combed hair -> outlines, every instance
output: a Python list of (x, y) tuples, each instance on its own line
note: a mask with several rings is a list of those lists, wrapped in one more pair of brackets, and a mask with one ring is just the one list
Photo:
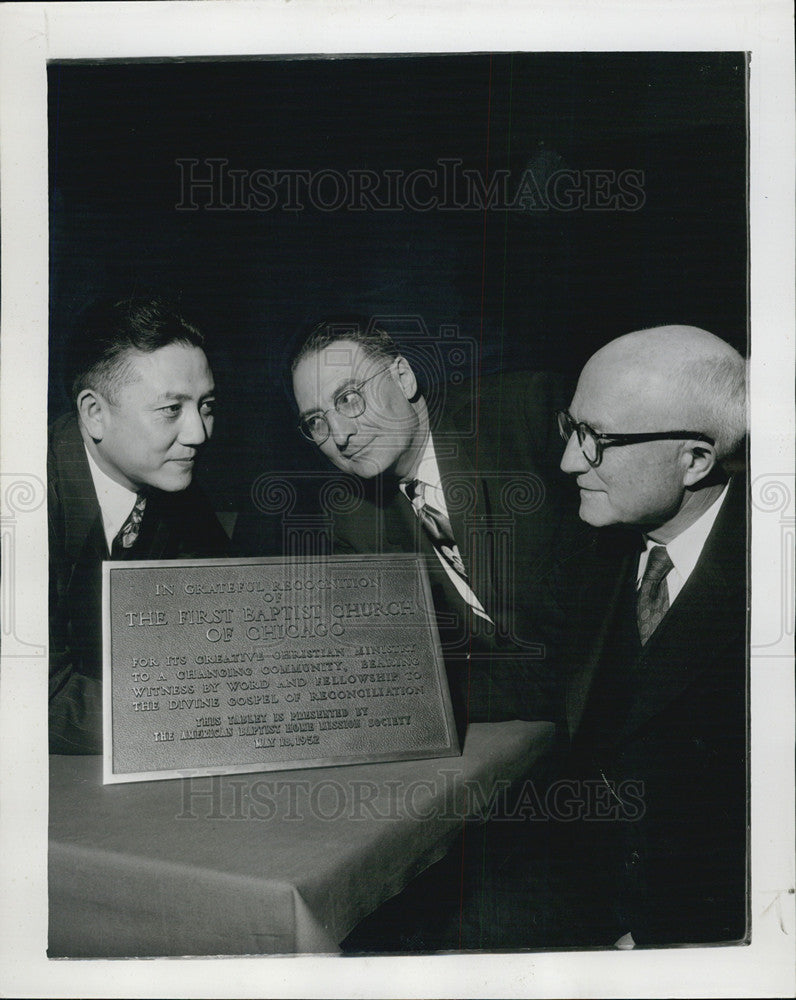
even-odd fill
[(397, 345), (387, 333), (360, 320), (325, 320), (314, 327), (296, 352), (291, 365), (292, 373), (305, 357), (317, 353), (342, 340), (346, 340), (361, 346), (362, 350), (368, 355), (375, 358), (396, 359), (401, 353)]
[(92, 389), (113, 403), (120, 388), (129, 381), (131, 370), (129, 362), (131, 352), (151, 353), (172, 343), (182, 343), (204, 349), (205, 339), (201, 332), (164, 299), (152, 296), (95, 302), (82, 316), (68, 345), (65, 376), (66, 388), (75, 404), (82, 390)]

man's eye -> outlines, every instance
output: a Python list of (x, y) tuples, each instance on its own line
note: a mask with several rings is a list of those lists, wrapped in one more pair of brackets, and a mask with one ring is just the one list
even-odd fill
[(305, 425), (310, 433), (314, 433), (320, 431), (323, 427), (325, 419), (322, 415), (315, 415), (306, 418)]
[(210, 399), (202, 402), (200, 409), (202, 416), (213, 416), (216, 404), (216, 399)]
[(355, 408), (359, 405), (360, 396), (359, 392), (353, 388), (349, 390), (345, 390), (338, 395), (335, 400), (335, 406), (338, 411), (344, 413), (348, 409)]
[(169, 417), (174, 417), (178, 416), (181, 411), (181, 404), (175, 403), (160, 408), (160, 412)]

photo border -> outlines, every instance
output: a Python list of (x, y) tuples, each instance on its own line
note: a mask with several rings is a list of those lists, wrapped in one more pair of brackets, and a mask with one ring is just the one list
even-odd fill
[[(784, 1), (696, 4), (682, 0), (658, 0), (648, 4), (559, 2), (554, 14), (537, 4), (438, 1), (422, 4), (359, 0), (331, 6), (319, 0), (187, 3), (4, 4), (0, 9), (0, 200), (2, 204), (2, 300), (0, 425), (2, 429), (3, 654), (0, 711), (0, 779), (3, 798), (0, 857), (5, 904), (0, 925), (4, 993), (19, 996), (240, 996), (779, 996), (793, 991), (794, 889), (793, 826), (794, 822), (792, 622), (784, 618), (793, 569), (786, 556), (793, 538), (794, 206), (793, 150), (794, 146), (792, 11)], [(672, 51), (678, 49), (750, 52), (750, 139), (752, 598), (751, 663), (752, 943), (747, 947), (698, 947), (640, 951), (505, 955), (349, 958), (320, 957), (128, 960), (122, 971), (109, 961), (47, 961), (47, 821), (46, 502), (46, 404), (48, 331), (47, 60), (112, 58), (229, 57), (290, 54), (521, 51)]]

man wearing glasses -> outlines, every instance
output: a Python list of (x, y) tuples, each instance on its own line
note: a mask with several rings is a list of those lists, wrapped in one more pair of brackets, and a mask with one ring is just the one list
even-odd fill
[[(561, 454), (554, 413), (566, 398), (557, 379), (543, 374), (481, 379), (477, 387), (447, 388), (442, 414), (432, 419), (413, 368), (387, 334), (361, 324), (319, 324), (293, 361), (293, 385), (301, 433), (337, 468), (356, 477), (350, 484), (352, 502), (334, 514), (334, 551), (364, 553), (419, 552), (426, 556), (456, 717), (476, 721), (516, 718), (549, 718), (553, 710), (554, 678), (547, 664), (546, 644), (552, 623), (538, 620), (537, 591), (565, 511), (576, 522), (573, 501), (558, 467)], [(475, 433), (465, 431), (474, 408), (478, 415)]]
[(571, 628), (563, 661), (567, 672), (566, 719), (571, 751), (562, 775), (570, 780), (579, 824), (557, 824), (558, 856), (572, 889), (559, 891), (560, 943), (642, 945), (738, 941), (745, 936), (746, 770), (746, 489), (741, 473), (730, 474), (746, 428), (745, 362), (731, 346), (697, 327), (671, 326), (631, 333), (606, 345), (585, 365), (569, 408), (557, 416), (566, 446), (561, 465), (579, 487), (580, 519), (599, 529), (583, 552), (563, 566), (564, 609)]

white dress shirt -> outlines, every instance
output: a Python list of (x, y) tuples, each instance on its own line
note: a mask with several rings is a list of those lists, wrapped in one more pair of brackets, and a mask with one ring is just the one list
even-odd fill
[[(430, 506), (438, 510), (450, 521), (431, 433), (429, 433), (419, 464), (411, 479), (417, 479), (426, 484), (424, 499)], [(436, 555), (459, 594), (475, 613), (486, 620), (492, 622), (475, 593), (465, 579), (461, 577), (435, 547)], [(399, 484), (402, 492), (406, 497), (406, 481)], [(458, 552), (458, 540), (456, 547)]]
[[(695, 522), (685, 529), (665, 546), (673, 565), (666, 578), (669, 600), (669, 605), (673, 604), (695, 567), (727, 493), (727, 485), (721, 494), (707, 510), (703, 512)], [(640, 555), (636, 586), (639, 587), (647, 564), (650, 549), (659, 543), (645, 535), (645, 551)]]
[(94, 487), (101, 513), (103, 528), (109, 552), (111, 551), (113, 541), (134, 507), (137, 498), (137, 494), (112, 479), (101, 470), (87, 449), (86, 453)]

